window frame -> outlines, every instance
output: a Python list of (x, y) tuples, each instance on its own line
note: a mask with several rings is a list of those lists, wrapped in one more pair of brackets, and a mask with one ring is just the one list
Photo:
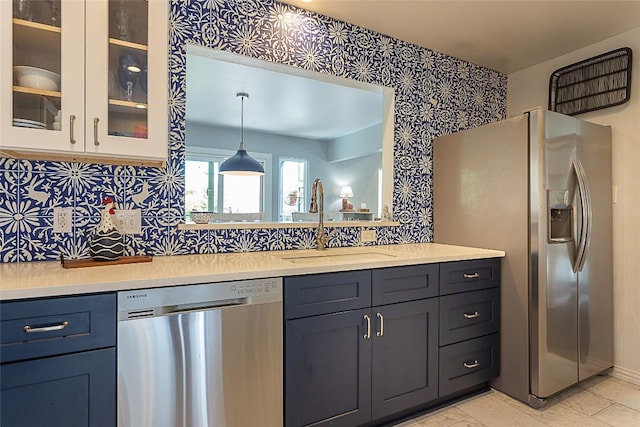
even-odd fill
[[(310, 195), (311, 191), (309, 177), (309, 162), (306, 158), (287, 156), (280, 156), (278, 160), (278, 193), (277, 197), (278, 203), (278, 210), (277, 215), (278, 221), (283, 221), (282, 203), (285, 197), (283, 185), (283, 179), (282, 168), (283, 162), (292, 161), (290, 162), (304, 163), (304, 174), (303, 181), (304, 187), (302, 206), (308, 206), (310, 199)], [(302, 212), (307, 212), (303, 208)]]
[[(272, 170), (272, 154), (252, 151), (250, 155), (263, 165), (265, 171), (264, 175), (260, 177), (262, 187), (261, 198), (262, 210), (267, 213), (272, 211)], [(224, 149), (205, 147), (191, 147), (187, 146), (185, 150), (185, 161), (193, 161), (208, 162), (211, 166), (216, 159), (223, 159), (223, 161), (234, 155), (237, 151)], [(218, 205), (222, 205), (224, 198), (223, 190), (224, 186), (224, 175), (219, 175), (218, 182)], [(208, 201), (213, 200), (213, 196), (208, 196)], [(187, 185), (185, 176), (185, 193)], [(215, 209), (221, 208), (221, 206), (216, 206)], [(209, 171), (214, 169), (210, 166)], [(185, 207), (185, 216), (186, 214), (186, 205)], [(210, 182), (212, 178), (209, 176)]]

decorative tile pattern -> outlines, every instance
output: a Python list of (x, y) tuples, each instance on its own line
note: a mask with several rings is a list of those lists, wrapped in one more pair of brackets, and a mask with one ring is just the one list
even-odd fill
[[(87, 234), (99, 220), (100, 199), (106, 195), (114, 197), (118, 207), (143, 209), (143, 235), (127, 236), (128, 254), (151, 253), (161, 255), (254, 251), (310, 248), (315, 246), (313, 231), (298, 228), (280, 229), (181, 231), (176, 226), (184, 216), (185, 66), (185, 42), (205, 46), (306, 69), (395, 88), (394, 171), (394, 217), (401, 226), (377, 229), (377, 244), (432, 241), (432, 176), (431, 143), (434, 137), (484, 124), (504, 117), (506, 109), (506, 76), (494, 71), (343, 22), (271, 0), (172, 0), (170, 4), (169, 45), (170, 119), (169, 160), (164, 168), (112, 166), (62, 162), (20, 161), (0, 158), (0, 187), (8, 196), (0, 196), (0, 256), (2, 262), (12, 262), (57, 259), (61, 253), (69, 257), (88, 257)], [(53, 206), (73, 207), (76, 234), (58, 235), (51, 232)], [(338, 228), (332, 231), (329, 247), (359, 245), (359, 229)]]

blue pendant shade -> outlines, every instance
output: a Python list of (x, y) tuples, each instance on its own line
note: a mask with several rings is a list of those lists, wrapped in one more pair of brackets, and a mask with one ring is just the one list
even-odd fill
[(262, 165), (248, 154), (244, 146), (243, 135), (244, 131), (243, 126), (243, 107), (244, 97), (248, 98), (248, 93), (238, 93), (237, 96), (241, 98), (241, 140), (239, 149), (235, 155), (229, 158), (222, 163), (219, 169), (219, 173), (223, 175), (257, 176), (265, 175), (264, 169)]

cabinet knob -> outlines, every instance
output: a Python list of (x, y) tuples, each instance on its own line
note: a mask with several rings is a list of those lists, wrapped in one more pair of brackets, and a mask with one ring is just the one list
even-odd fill
[(479, 312), (477, 311), (476, 311), (472, 313), (464, 313), (464, 317), (468, 319), (472, 319), (480, 316)]
[(464, 273), (463, 276), (468, 279), (474, 279), (479, 277), (480, 276), (478, 272), (476, 272), (472, 274)]

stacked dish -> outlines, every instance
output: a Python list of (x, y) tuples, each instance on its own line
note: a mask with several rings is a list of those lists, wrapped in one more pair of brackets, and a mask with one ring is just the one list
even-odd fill
[(28, 66), (15, 66), (13, 67), (15, 78), (19, 86), (52, 91), (58, 91), (60, 88), (60, 75), (47, 70)]
[(13, 118), (13, 126), (16, 127), (30, 128), (37, 129), (46, 129), (46, 124), (42, 122), (31, 120), (17, 118)]

